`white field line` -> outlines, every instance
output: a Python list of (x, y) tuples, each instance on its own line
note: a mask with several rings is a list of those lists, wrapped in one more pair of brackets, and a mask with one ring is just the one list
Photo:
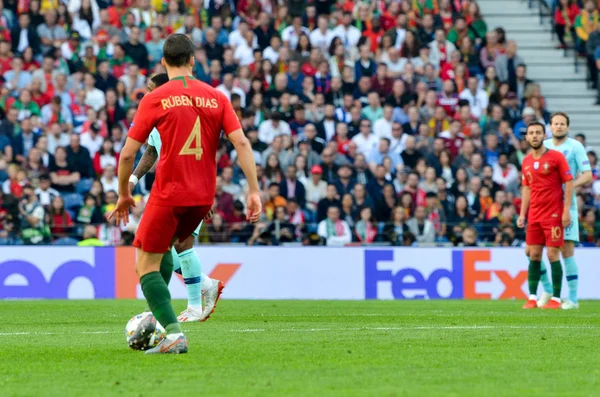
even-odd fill
[[(428, 326), (384, 327), (364, 327), (342, 328), (289, 328), (275, 329), (256, 328), (236, 329), (228, 329), (220, 330), (219, 332), (242, 333), (269, 332), (295, 332), (299, 333), (316, 332), (348, 332), (371, 331), (396, 331), (429, 330), (510, 330), (529, 329), (542, 330), (565, 329), (577, 329), (600, 330), (600, 327), (590, 326), (561, 326), (538, 326), (534, 325), (526, 326), (498, 326), (475, 325), (471, 326)], [(0, 332), (0, 337), (5, 336), (44, 336), (67, 335), (89, 335), (112, 334), (124, 334), (124, 332), (108, 331), (84, 331), (82, 332)], [(184, 330), (188, 333), (196, 333), (202, 331), (198, 329)]]

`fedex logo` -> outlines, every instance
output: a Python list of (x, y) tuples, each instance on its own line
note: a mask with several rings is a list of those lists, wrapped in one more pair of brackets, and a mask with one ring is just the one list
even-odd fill
[[(491, 262), (491, 250), (454, 250), (451, 254), (451, 266), (430, 265), (394, 262), (394, 250), (365, 250), (365, 299), (377, 299), (382, 297), (384, 288), (390, 287), (392, 298), (397, 299), (492, 299), (492, 294), (499, 299), (525, 299), (526, 295), (522, 289), (527, 279), (527, 271), (518, 271), (514, 276), (506, 270), (490, 270), (476, 267), (478, 263), (483, 264)], [(443, 260), (446, 250), (440, 249), (440, 254), (435, 257)], [(477, 292), (483, 289), (491, 292)]]
[[(139, 279), (135, 271), (136, 251), (133, 247), (105, 248), (41, 248), (35, 247), (24, 253), (20, 250), (15, 252), (14, 256), (20, 258), (0, 261), (0, 299), (115, 299), (138, 299)], [(241, 264), (233, 263), (219, 263), (212, 270), (209, 276), (227, 283), (240, 268)], [(81, 259), (69, 259), (62, 263), (56, 261), (55, 257), (64, 254)], [(180, 281), (172, 278), (171, 287)], [(50, 257), (49, 249), (54, 256)]]

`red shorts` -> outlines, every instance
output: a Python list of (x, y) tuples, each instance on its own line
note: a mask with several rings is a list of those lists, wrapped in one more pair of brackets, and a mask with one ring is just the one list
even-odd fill
[(560, 221), (543, 222), (532, 222), (528, 223), (526, 233), (526, 243), (528, 246), (533, 245), (539, 245), (549, 247), (562, 247), (564, 244), (564, 236), (563, 227)]
[(164, 253), (168, 251), (175, 237), (181, 242), (188, 238), (194, 231), (209, 211), (211, 207), (210, 205), (189, 207), (171, 207), (152, 204), (151, 202), (147, 204), (133, 242), (134, 246), (141, 249), (145, 252), (154, 253)]

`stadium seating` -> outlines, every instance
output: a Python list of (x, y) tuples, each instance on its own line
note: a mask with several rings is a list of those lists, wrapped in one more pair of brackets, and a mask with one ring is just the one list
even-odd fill
[[(525, 125), (535, 119), (547, 123), (550, 111), (561, 110), (573, 115), (572, 133), (589, 146), (600, 146), (600, 134), (594, 129), (600, 122), (595, 92), (588, 90), (585, 74), (588, 62), (567, 49), (558, 48), (553, 26), (556, 3), (549, 1), (444, 0), (275, 2), (268, 0), (211, 1), (147, 2), (93, 0), (43, 5), (41, 12), (23, 2), (6, 4), (0, 16), (0, 70), (4, 79), (0, 97), (0, 180), (2, 184), (0, 238), (2, 244), (72, 244), (81, 239), (84, 225), (97, 225), (97, 237), (106, 245), (130, 245), (154, 179), (155, 169), (142, 179), (135, 192), (138, 205), (127, 228), (108, 222), (105, 217), (115, 206), (119, 154), (149, 76), (164, 71), (159, 61), (165, 36), (183, 32), (197, 45), (195, 77), (228, 95), (253, 146), (264, 196), (265, 215), (256, 226), (244, 222), (245, 185), (232, 148), (224, 139), (218, 154), (218, 175), (214, 218), (204, 226), (199, 242), (212, 243), (336, 245), (352, 244), (520, 246), (524, 235), (514, 224), (519, 207), (520, 163), (527, 146), (520, 141)], [(594, 215), (581, 225), (585, 244), (595, 245), (599, 238), (590, 229), (600, 197), (600, 185), (579, 190), (582, 215), (592, 208)], [(594, 152), (589, 149), (595, 177), (599, 174)]]

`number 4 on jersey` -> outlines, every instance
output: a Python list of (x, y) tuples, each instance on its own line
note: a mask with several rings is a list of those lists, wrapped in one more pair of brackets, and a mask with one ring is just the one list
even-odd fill
[(198, 117), (195, 122), (194, 126), (191, 132), (181, 150), (178, 155), (195, 155), (197, 160), (201, 159), (203, 152), (201, 141), (201, 126), (200, 117)]

